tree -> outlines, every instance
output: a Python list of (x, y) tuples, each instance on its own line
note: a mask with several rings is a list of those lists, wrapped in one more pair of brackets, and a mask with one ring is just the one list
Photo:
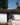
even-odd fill
[(8, 7), (7, 2), (8, 4), (7, 0), (2, 0), (2, 7), (5, 9), (9, 8)]
[(20, 9), (20, 6), (18, 6), (17, 9)]
[(17, 8), (18, 9), (20, 9), (20, 6), (17, 5), (20, 3), (16, 2)]
[(18, 2), (16, 2), (16, 5), (18, 5)]
[(7, 1), (9, 0), (0, 0), (0, 8), (3, 9), (1, 8), (6, 9), (8, 8), (7, 2), (8, 3)]
[(18, 6), (18, 2), (16, 2), (17, 7)]

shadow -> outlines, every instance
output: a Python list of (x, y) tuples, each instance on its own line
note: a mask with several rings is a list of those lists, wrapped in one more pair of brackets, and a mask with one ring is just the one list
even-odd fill
[(9, 25), (7, 24), (0, 24), (1, 25)]

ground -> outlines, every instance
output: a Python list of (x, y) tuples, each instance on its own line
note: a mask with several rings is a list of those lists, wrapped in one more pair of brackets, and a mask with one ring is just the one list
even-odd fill
[(11, 25), (11, 24), (12, 23), (12, 25), (20, 25), (20, 21), (18, 20), (12, 20), (12, 22), (10, 22), (8, 22), (8, 25), (10, 24)]

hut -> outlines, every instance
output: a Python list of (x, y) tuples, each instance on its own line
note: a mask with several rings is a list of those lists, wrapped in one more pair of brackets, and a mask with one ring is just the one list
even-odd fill
[[(9, 18), (9, 13), (11, 12), (15, 18), (14, 14), (15, 15), (18, 15), (16, 14), (20, 15), (20, 9), (10, 9), (12, 10), (8, 9), (9, 10), (5, 9), (4, 10), (0, 10), (0, 14), (1, 13), (5, 14), (3, 13), (7, 14), (7, 21), (8, 23)], [(20, 17), (20, 16), (19, 15), (19, 17)], [(7, 23), (6, 23), (6, 24), (7, 24)]]

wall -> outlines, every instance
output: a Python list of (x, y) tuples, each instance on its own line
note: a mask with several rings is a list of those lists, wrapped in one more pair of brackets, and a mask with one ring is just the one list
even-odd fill
[(13, 17), (16, 17), (13, 19), (20, 19), (20, 14), (13, 14)]
[(0, 14), (0, 23), (6, 23), (7, 21), (7, 14)]

